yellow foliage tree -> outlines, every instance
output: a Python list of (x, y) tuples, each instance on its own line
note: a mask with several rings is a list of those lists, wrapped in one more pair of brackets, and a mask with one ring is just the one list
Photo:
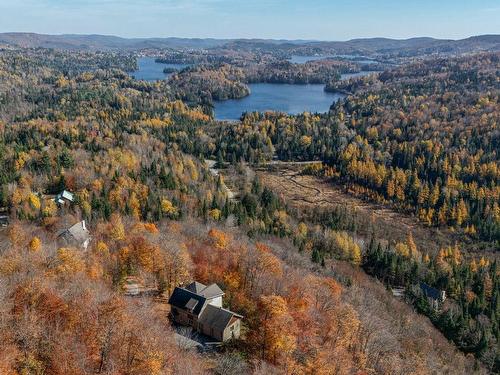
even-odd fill
[(310, 146), (312, 142), (312, 138), (309, 136), (308, 136), (305, 135), (300, 138), (300, 144), (302, 148), (306, 148)]
[(260, 319), (260, 341), (263, 357), (274, 363), (286, 363), (296, 347), (296, 329), (295, 324), (288, 310), (287, 302), (280, 296), (275, 295), (261, 296), (259, 305)]
[(407, 246), (409, 251), (410, 256), (415, 259), (420, 259), (421, 255), (417, 247), (412, 234), (410, 231), (407, 236), (406, 243)]
[(333, 235), (333, 239), (337, 248), (339, 251), (342, 258), (350, 261), (355, 264), (360, 265), (362, 258), (361, 249), (358, 243), (346, 232), (331, 232), (331, 235)]
[(99, 241), (96, 246), (96, 249), (99, 254), (105, 254), (105, 255), (109, 254), (109, 248), (105, 242), (101, 241)]
[(128, 203), (129, 208), (130, 207), (132, 214), (132, 215), (135, 219), (139, 219), (140, 215), (140, 203), (135, 192), (132, 192), (130, 195)]
[(405, 243), (399, 242), (398, 242), (395, 247), (395, 249), (396, 253), (401, 255), (405, 257), (409, 257), (410, 255), (410, 251), (408, 247)]
[(56, 215), (57, 213), (57, 206), (54, 200), (47, 200), (46, 202), (45, 200), (44, 206), (42, 212), (43, 216), (48, 217), (52, 217)]
[(41, 204), (39, 197), (35, 194), (34, 193), (30, 193), (29, 198), (29, 202), (31, 207), (35, 210), (40, 210)]
[(168, 215), (173, 216), (177, 214), (178, 210), (172, 203), (171, 201), (165, 198), (164, 197), (161, 201), (161, 206), (162, 212)]
[(38, 237), (34, 236), (30, 241), (28, 247), (30, 251), (35, 252), (39, 251), (41, 247), (41, 241)]
[(57, 251), (57, 255), (56, 257), (57, 261), (56, 272), (60, 274), (73, 274), (84, 270), (85, 264), (83, 260), (81, 259), (80, 254), (77, 250), (69, 248), (59, 248)]
[(230, 240), (229, 236), (225, 233), (219, 230), (215, 229), (211, 229), (208, 234), (210, 240), (214, 246), (218, 249), (226, 249), (230, 241)]
[(304, 222), (300, 222), (297, 228), (297, 235), (301, 237), (303, 239), (307, 236), (308, 230), (307, 226)]
[(221, 211), (218, 209), (217, 208), (210, 210), (208, 213), (210, 217), (214, 220), (219, 221), (221, 218)]
[(121, 216), (115, 213), (111, 215), (109, 227), (110, 231), (110, 237), (114, 240), (121, 240), (125, 239), (125, 229), (122, 221)]

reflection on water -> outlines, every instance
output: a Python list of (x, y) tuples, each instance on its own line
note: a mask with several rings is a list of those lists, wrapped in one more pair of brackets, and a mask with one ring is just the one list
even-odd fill
[[(249, 85), (251, 94), (245, 98), (225, 101), (215, 102), (215, 114), (217, 119), (224, 120), (238, 120), (243, 112), (263, 112), (269, 110), (295, 114), (304, 112), (321, 113), (327, 112), (333, 103), (346, 96), (341, 93), (324, 92), (324, 85), (320, 84), (299, 85), (285, 84), (258, 83)], [(139, 80), (153, 81), (167, 79), (170, 75), (163, 72), (165, 68), (183, 69), (190, 65), (156, 63), (154, 57), (140, 57), (138, 61), (139, 69), (130, 75)], [(291, 62), (305, 63), (307, 59), (322, 59), (326, 56), (293, 56)], [(341, 79), (347, 79), (372, 73), (371, 71), (349, 74), (343, 74)]]
[(283, 84), (257, 83), (259, 84), (250, 84), (251, 95), (241, 99), (221, 101), (215, 103), (215, 114), (217, 119), (222, 120), (235, 120), (240, 118), (243, 112), (263, 112), (268, 110), (279, 111), (291, 114), (297, 114), (305, 111), (322, 113), (327, 112), (332, 104), (336, 101), (346, 96), (340, 93), (329, 93), (324, 91), (324, 85), (318, 84), (303, 85)]
[(172, 68), (177, 70), (181, 70), (190, 65), (178, 64), (174, 64), (156, 63), (154, 57), (142, 57), (138, 59), (139, 69), (131, 74), (135, 79), (149, 81), (153, 81), (167, 79), (172, 73), (167, 74), (162, 71), (166, 68)]
[(296, 64), (304, 64), (308, 62), (313, 61), (338, 58), (350, 60), (357, 63), (362, 64), (377, 64), (377, 61), (366, 57), (361, 56), (349, 55), (314, 55), (306, 56), (292, 55), (289, 61)]

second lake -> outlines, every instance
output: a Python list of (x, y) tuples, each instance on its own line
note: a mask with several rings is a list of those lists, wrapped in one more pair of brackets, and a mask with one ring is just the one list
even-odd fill
[(138, 60), (138, 70), (129, 74), (136, 79), (141, 80), (150, 81), (163, 80), (168, 78), (172, 74), (167, 74), (162, 71), (166, 68), (172, 68), (177, 70), (181, 70), (188, 66), (183, 64), (175, 64), (157, 63), (153, 57), (139, 57)]
[(279, 84), (259, 83), (249, 85), (251, 92), (250, 96), (240, 99), (234, 99), (215, 102), (215, 117), (219, 120), (238, 120), (244, 112), (264, 112), (268, 110), (284, 112), (290, 114), (297, 114), (305, 111), (315, 113), (315, 112), (322, 113), (327, 112), (332, 104), (338, 100), (344, 98), (345, 94), (324, 92), (324, 84), (295, 85), (291, 84)]

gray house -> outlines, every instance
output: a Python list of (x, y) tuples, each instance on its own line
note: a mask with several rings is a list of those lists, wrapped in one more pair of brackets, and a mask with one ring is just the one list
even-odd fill
[(212, 284), (208, 286), (197, 282), (194, 282), (185, 287), (176, 287), (173, 292), (168, 302), (171, 307), (171, 316), (174, 322), (186, 326), (190, 326), (198, 332), (222, 342), (235, 338), (239, 338), (240, 334), (241, 322), (242, 316), (226, 309), (222, 308), (222, 299), (224, 292), (219, 288), (217, 284)]
[(64, 246), (75, 246), (80, 247), (86, 250), (90, 242), (91, 238), (90, 233), (86, 226), (85, 220), (83, 220), (60, 232), (58, 236), (58, 241)]

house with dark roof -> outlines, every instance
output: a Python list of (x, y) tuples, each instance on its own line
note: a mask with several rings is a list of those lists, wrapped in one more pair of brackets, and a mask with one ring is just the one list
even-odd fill
[(174, 322), (178, 324), (191, 327), (198, 332), (210, 337), (218, 341), (223, 342), (235, 338), (239, 338), (240, 334), (241, 322), (242, 316), (222, 307), (222, 298), (224, 293), (217, 284), (205, 285), (196, 281), (184, 287), (176, 287), (173, 292), (168, 302), (171, 307), (171, 317)]
[(446, 297), (446, 293), (445, 291), (436, 289), (422, 282), (420, 284), (420, 289), (422, 293), (428, 300), (432, 307), (436, 310), (438, 310), (441, 304), (445, 301)]

